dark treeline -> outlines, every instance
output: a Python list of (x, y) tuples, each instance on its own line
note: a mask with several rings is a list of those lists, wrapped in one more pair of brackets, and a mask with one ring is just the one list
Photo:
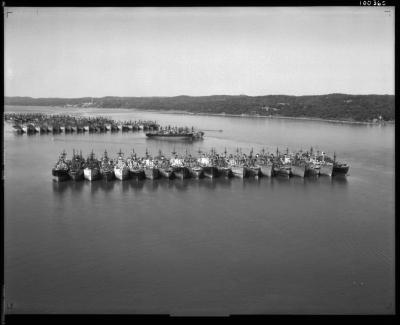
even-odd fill
[(5, 97), (5, 105), (42, 106), (65, 106), (111, 108), (134, 108), (146, 110), (175, 110), (195, 113), (232, 114), (243, 114), (267, 116), (271, 115), (280, 116), (303, 117), (370, 122), (381, 119), (385, 121), (395, 120), (395, 106), (394, 95), (363, 95), (329, 94), (327, 95), (301, 96), (273, 95), (263, 96), (232, 96), (222, 95), (193, 97), (189, 96), (163, 97), (111, 97), (93, 98), (89, 97), (79, 98), (42, 98), (20, 97)]

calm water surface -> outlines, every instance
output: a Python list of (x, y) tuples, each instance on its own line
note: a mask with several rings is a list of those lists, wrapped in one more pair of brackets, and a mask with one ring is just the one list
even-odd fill
[[(168, 313), (174, 315), (218, 315), (256, 313), (394, 313), (394, 126), (376, 126), (333, 124), (325, 122), (169, 114), (117, 109), (84, 110), (37, 107), (6, 107), (6, 111), (25, 112), (30, 111), (50, 113), (71, 112), (84, 115), (107, 115), (119, 120), (150, 119), (164, 125), (194, 126), (201, 129), (222, 131), (207, 131), (203, 141), (183, 142), (147, 139), (142, 132), (124, 133), (16, 136), (7, 123), (4, 130), (5, 169), (5, 266), (6, 304), (14, 304), (6, 313)], [(92, 149), (99, 157), (105, 149), (113, 158), (121, 148), (127, 155), (133, 148), (140, 155), (147, 149), (154, 155), (160, 149), (168, 155), (173, 150), (195, 154), (198, 149), (236, 150), (238, 146), (246, 153), (251, 150), (307, 149), (311, 146), (337, 156), (351, 165), (347, 179), (323, 177), (318, 179), (280, 178), (244, 179), (130, 181), (65, 183), (52, 183), (51, 170), (61, 150), (65, 149), (70, 156), (73, 148), (82, 150), (85, 155)]]

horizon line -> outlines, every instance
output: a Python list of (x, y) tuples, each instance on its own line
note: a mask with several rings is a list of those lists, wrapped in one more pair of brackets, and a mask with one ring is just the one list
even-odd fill
[(104, 98), (108, 97), (125, 98), (165, 98), (188, 97), (213, 97), (217, 96), (238, 97), (242, 96), (245, 97), (255, 97), (278, 96), (298, 97), (313, 96), (319, 96), (338, 95), (361, 96), (394, 96), (395, 94), (384, 93), (384, 94), (380, 93), (358, 94), (333, 92), (335, 93), (315, 94), (299, 95), (277, 94), (253, 95), (239, 94), (231, 95), (223, 94), (201, 95), (185, 95), (185, 94), (169, 96), (161, 96), (157, 95), (153, 96), (118, 96), (114, 95), (96, 96), (90, 96), (68, 97), (36, 97), (16, 95), (12, 96), (4, 96), (4, 98), (20, 98), (43, 99), (68, 99), (91, 98)]

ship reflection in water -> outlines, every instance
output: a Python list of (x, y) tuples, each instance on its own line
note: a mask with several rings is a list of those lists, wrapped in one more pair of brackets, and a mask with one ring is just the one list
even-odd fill
[(68, 182), (52, 182), (53, 188), (53, 193), (58, 194), (62, 194), (70, 190), (77, 193), (81, 193), (85, 191), (95, 194), (100, 191), (108, 193), (121, 188), (122, 192), (136, 192), (145, 190), (146, 192), (167, 191), (175, 190), (179, 192), (191, 189), (204, 189), (208, 190), (227, 189), (233, 186), (242, 185), (242, 188), (265, 187), (273, 189), (275, 185), (284, 186), (289, 186), (297, 188), (298, 184), (304, 187), (311, 186), (317, 187), (336, 186), (346, 187), (349, 180), (344, 176), (327, 177), (320, 176), (305, 178), (295, 177), (289, 178), (285, 177), (265, 178), (224, 178), (208, 179), (206, 178), (198, 180), (192, 179), (174, 179), (170, 180), (166, 179), (151, 180), (153, 181), (145, 180), (131, 179), (123, 181), (114, 180), (110, 181), (99, 180), (90, 182), (86, 180), (77, 182), (70, 181)]

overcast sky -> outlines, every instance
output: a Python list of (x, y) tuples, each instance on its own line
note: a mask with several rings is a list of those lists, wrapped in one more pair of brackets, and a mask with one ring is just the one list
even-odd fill
[(260, 95), (277, 94), (302, 95), (336, 93), (363, 94), (394, 94), (394, 7), (323, 7), (275, 8), (271, 7), (247, 8), (9, 8), (4, 11), (12, 12), (5, 19), (5, 96), (67, 97), (212, 95), (216, 94), (239, 95)]

